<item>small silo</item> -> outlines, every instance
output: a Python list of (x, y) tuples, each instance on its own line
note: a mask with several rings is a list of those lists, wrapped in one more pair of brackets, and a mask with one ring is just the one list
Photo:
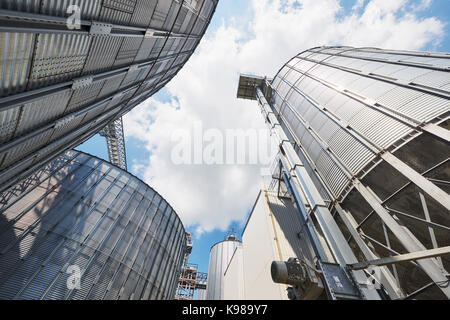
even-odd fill
[[(450, 268), (449, 252), (450, 172), (450, 54), (379, 49), (370, 47), (358, 48), (338, 46), (312, 48), (300, 53), (285, 64), (272, 80), (262, 77), (241, 75), (238, 90), (238, 97), (257, 100), (271, 131), (279, 144), (279, 166), (274, 177), (287, 187), (298, 208), (298, 213), (311, 231), (303, 240), (310, 243), (315, 252), (314, 260), (339, 264), (351, 269), (355, 285), (359, 287), (364, 298), (377, 300), (379, 294), (359, 283), (371, 282), (383, 289), (390, 299), (450, 299), (448, 272)], [(333, 278), (334, 274), (324, 267), (319, 274), (325, 279)], [(337, 297), (333, 294), (329, 294), (330, 300)], [(299, 259), (308, 260), (303, 254)], [(390, 265), (384, 261), (396, 261)]]
[(206, 300), (222, 300), (224, 296), (224, 274), (227, 267), (237, 247), (241, 246), (241, 241), (237, 239), (235, 235), (228, 235), (225, 240), (217, 243), (212, 246), (210, 250), (210, 254), (208, 272), (208, 279), (206, 296)]

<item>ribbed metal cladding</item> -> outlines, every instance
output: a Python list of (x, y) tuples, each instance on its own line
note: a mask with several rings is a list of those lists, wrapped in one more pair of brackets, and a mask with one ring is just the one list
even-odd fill
[[(415, 52), (392, 51), (369, 48), (327, 47), (307, 50), (290, 60), (279, 72), (272, 82), (274, 108), (282, 115), (289, 130), (315, 164), (323, 179), (336, 198), (344, 197), (353, 176), (358, 175), (377, 157), (373, 147), (388, 150), (402, 143), (402, 139), (417, 132), (416, 127), (422, 124), (438, 121), (450, 111), (449, 91), (444, 88), (450, 84), (450, 54), (429, 54), (425, 56)], [(353, 134), (348, 127), (361, 136)]]
[[(217, 5), (217, 0), (92, 0), (88, 1), (48, 0), (0, 1), (0, 191), (17, 182), (12, 172), (23, 172), (34, 166), (44, 165), (51, 158), (81, 143), (155, 93), (175, 76), (192, 54), (205, 32)], [(67, 21), (75, 11), (73, 5), (80, 7), (81, 29), (68, 28)], [(45, 149), (53, 152), (41, 152)], [(108, 110), (107, 116), (101, 117)]]
[[(185, 230), (178, 216), (169, 204), (154, 190), (132, 175), (102, 160), (77, 151), (68, 151), (26, 180), (0, 195), (0, 299), (103, 299), (107, 300), (124, 299), (173, 299), (179, 273), (186, 248)], [(80, 268), (81, 274), (79, 289), (68, 286), (73, 266)]]
[(211, 247), (210, 251), (208, 272), (208, 276), (206, 296), (206, 300), (223, 300), (224, 296), (224, 274), (227, 267), (232, 257), (235, 250), (238, 246), (242, 245), (240, 241), (234, 238), (234, 236), (229, 237), (225, 240), (217, 243)]

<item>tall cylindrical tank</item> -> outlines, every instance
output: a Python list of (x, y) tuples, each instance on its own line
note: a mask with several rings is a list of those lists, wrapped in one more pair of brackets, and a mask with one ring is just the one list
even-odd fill
[(206, 296), (207, 290), (205, 289), (199, 289), (198, 291), (198, 295), (197, 300), (206, 300)]
[(212, 246), (210, 250), (208, 273), (207, 289), (206, 296), (206, 300), (222, 300), (224, 296), (224, 273), (232, 257), (236, 247), (241, 246), (241, 241), (237, 239), (234, 235), (228, 235), (225, 240), (217, 243)]
[(26, 180), (1, 195), (0, 210), (0, 299), (173, 299), (180, 269), (186, 248), (185, 230), (178, 216), (168, 203), (155, 191), (139, 179), (107, 162), (77, 151), (69, 151)]
[[(445, 53), (397, 51), (371, 48), (333, 47), (317, 47), (300, 53), (284, 65), (272, 81), (268, 81), (261, 89), (308, 172), (322, 197), (328, 205), (360, 260), (371, 260), (375, 256), (386, 256), (449, 246), (450, 172), (449, 122), (450, 112), (450, 55)], [(444, 256), (418, 268), (416, 263), (401, 263), (389, 267), (394, 279), (391, 284), (397, 285), (401, 296), (425, 287), (431, 280), (443, 286), (429, 286), (419, 291), (419, 298), (441, 298), (446, 290), (444, 280), (446, 272), (450, 267), (448, 256)], [(361, 236), (355, 243), (351, 239), (356, 235)]]
[(1, 0), (0, 5), (0, 64), (1, 68), (0, 85), (0, 192), (17, 182), (29, 170), (33, 171), (49, 162), (62, 152), (80, 144), (160, 90), (177, 74), (189, 59), (206, 31), (217, 5), (217, 0), (129, 0), (113, 1), (87, 0), (83, 1), (17, 0)]

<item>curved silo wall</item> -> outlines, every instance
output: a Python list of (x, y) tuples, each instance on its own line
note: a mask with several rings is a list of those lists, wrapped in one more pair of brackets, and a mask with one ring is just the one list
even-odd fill
[(220, 242), (211, 247), (210, 254), (208, 272), (208, 277), (206, 297), (207, 300), (222, 300), (224, 297), (224, 274), (236, 248), (237, 247), (242, 245), (240, 241), (236, 240), (227, 240)]
[[(448, 231), (450, 164), (449, 130), (450, 100), (450, 55), (446, 53), (435, 53), (387, 50), (372, 48), (330, 47), (319, 47), (304, 51), (289, 61), (269, 84), (270, 94), (266, 97), (280, 121), (284, 132), (296, 147), (297, 152), (325, 201), (338, 203), (344, 211), (329, 207), (337, 213), (336, 218), (346, 236), (351, 239), (348, 228), (357, 228), (356, 232), (363, 235), (359, 244), (351, 243), (358, 257), (364, 257), (364, 253), (357, 248), (365, 245), (374, 246), (376, 256), (385, 257), (391, 255), (449, 246), (450, 242)], [(403, 293), (413, 292), (427, 285), (432, 274), (439, 274), (440, 279), (445, 279), (439, 270), (450, 270), (449, 258), (445, 256), (419, 269), (414, 263), (402, 263), (389, 267)], [(436, 285), (420, 292), (419, 298), (440, 298), (444, 297)], [(387, 215), (391, 215), (407, 232), (401, 232)], [(430, 222), (440, 224), (430, 229)]]
[[(172, 299), (174, 294), (186, 246), (185, 230), (178, 216), (168, 203), (154, 190), (132, 175), (100, 159), (75, 151), (69, 151), (22, 183), (3, 193), (0, 208), (0, 299)], [(77, 284), (77, 276), (77, 271), (82, 272)]]
[[(18, 181), (26, 170), (32, 170), (45, 164), (62, 152), (73, 148), (94, 135), (109, 123), (119, 118), (161, 89), (172, 79), (190, 58), (206, 31), (217, 5), (217, 0), (182, 1), (174, 0), (129, 0), (125, 1), (99, 0), (74, 1), (62, 0), (1, 0), (0, 5), (0, 48), (0, 64), (1, 68), (0, 87), (0, 192)], [(76, 12), (80, 14), (80, 27), (75, 24)]]

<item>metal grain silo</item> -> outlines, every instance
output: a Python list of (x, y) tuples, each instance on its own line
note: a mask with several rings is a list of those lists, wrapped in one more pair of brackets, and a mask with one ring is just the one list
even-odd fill
[(0, 299), (173, 299), (178, 278), (186, 247), (185, 230), (178, 216), (168, 203), (155, 191), (139, 179), (105, 161), (76, 151), (69, 151), (27, 179), (0, 195)]
[(217, 0), (124, 0), (120, 1), (106, 0), (1, 0), (0, 5), (0, 192), (28, 175), (63, 152), (80, 144), (108, 125), (120, 120), (122, 116), (166, 85), (184, 65), (192, 54), (203, 36), (216, 8)]
[[(300, 53), (283, 66), (273, 80), (251, 76), (241, 76), (238, 92), (238, 97), (258, 100), (270, 127), (280, 141), (280, 165), (277, 179), (286, 184), (310, 228), (310, 240), (318, 259), (348, 266), (361, 283), (370, 272), (391, 298), (450, 298), (447, 271), (450, 267), (449, 254), (450, 164), (449, 130), (450, 103), (450, 54), (386, 50), (373, 48), (331, 47), (317, 47)], [(328, 249), (332, 253), (331, 257), (325, 253)]]
[(241, 242), (233, 235), (228, 235), (225, 240), (217, 243), (211, 247), (210, 252), (208, 272), (207, 290), (206, 295), (206, 300), (222, 300), (224, 296), (224, 274), (229, 262), (230, 262), (236, 247), (241, 246)]

